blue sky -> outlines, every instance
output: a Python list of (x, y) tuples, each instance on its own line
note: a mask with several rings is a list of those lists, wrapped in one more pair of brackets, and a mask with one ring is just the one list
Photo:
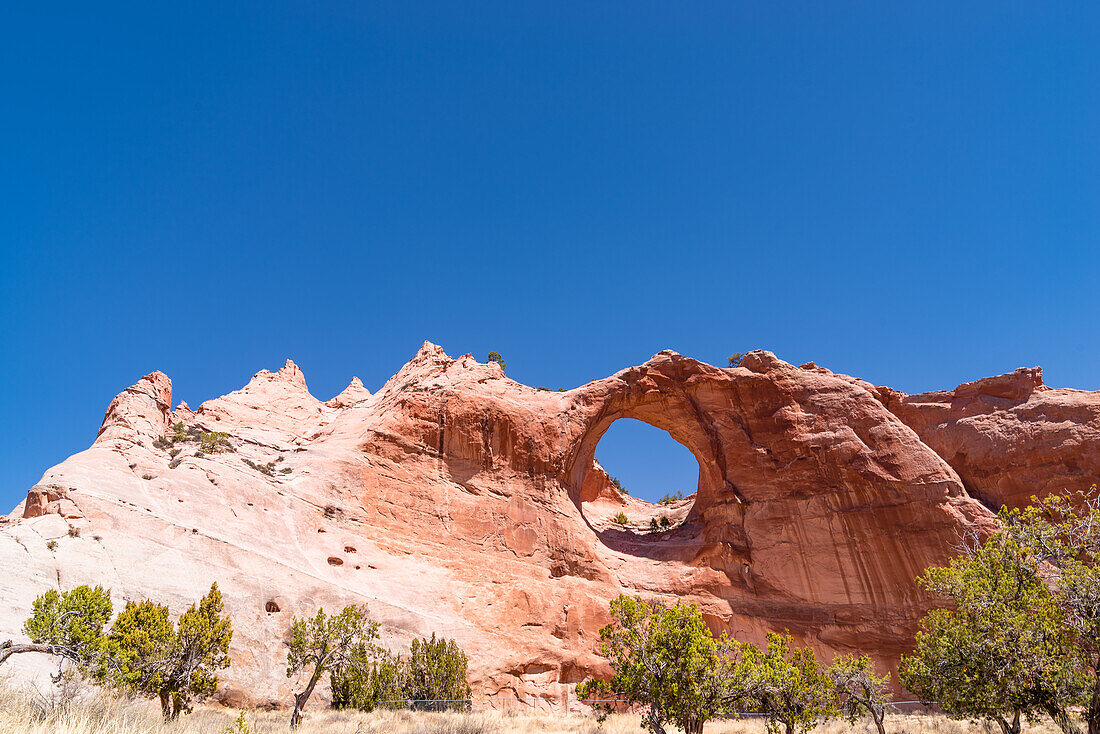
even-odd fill
[[(453, 354), (502, 352), (510, 375), (527, 384), (570, 387), (611, 373), (667, 347), (721, 365), (729, 353), (762, 346), (797, 364), (808, 360), (914, 393), (1041, 363), (1049, 384), (1098, 389), (1100, 170), (1100, 9), (1093, 3), (628, 3), (403, 3), (8, 4), (1, 10), (0, 223), (0, 506), (12, 506), (49, 466), (90, 444), (110, 398), (146, 372), (161, 368), (174, 379), (176, 398), (193, 404), (242, 386), (255, 371), (295, 358), (318, 398), (337, 393), (354, 373), (374, 390), (429, 338)], [(598, 455), (642, 494), (682, 484), (683, 463), (652, 461), (671, 441), (616, 428)]]

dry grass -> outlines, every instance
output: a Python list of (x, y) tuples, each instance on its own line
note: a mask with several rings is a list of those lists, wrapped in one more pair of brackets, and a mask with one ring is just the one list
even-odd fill
[[(238, 711), (212, 706), (201, 707), (174, 724), (163, 724), (155, 703), (114, 697), (95, 690), (62, 691), (47, 699), (35, 693), (0, 687), (0, 734), (222, 734), (232, 725)], [(598, 734), (642, 734), (637, 715), (614, 716), (601, 726), (591, 717), (579, 714), (487, 711), (478, 713), (416, 713), (404, 711), (352, 712), (319, 709), (308, 711), (300, 731), (304, 734)], [(994, 727), (926, 715), (897, 715), (887, 720), (888, 734), (1000, 734)], [(256, 711), (245, 714), (251, 734), (286, 733), (289, 715), (286, 711)], [(757, 718), (709, 723), (706, 727), (707, 734), (764, 734), (763, 722)], [(851, 726), (835, 720), (818, 727), (814, 734), (876, 734), (869, 721)], [(1049, 721), (1025, 728), (1037, 734), (1058, 734)]]

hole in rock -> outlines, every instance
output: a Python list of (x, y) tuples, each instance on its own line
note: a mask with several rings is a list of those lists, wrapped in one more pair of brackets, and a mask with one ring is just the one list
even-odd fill
[(352, 554), (357, 552), (355, 547), (351, 546), (345, 546), (344, 548), (344, 552), (348, 553), (352, 553)]
[(265, 611), (269, 613), (279, 613), (280, 609), (279, 605), (274, 601), (272, 600), (265, 603)]
[(675, 440), (665, 431), (633, 418), (623, 418), (613, 422), (597, 443), (593, 467), (586, 474), (582, 491), (582, 511), (596, 530), (625, 532), (659, 539), (683, 523), (689, 514), (694, 503), (700, 478), (700, 465), (689, 449)]
[(337, 557), (329, 557), (327, 560), (328, 564), (332, 566), (339, 566), (343, 565), (343, 560)]

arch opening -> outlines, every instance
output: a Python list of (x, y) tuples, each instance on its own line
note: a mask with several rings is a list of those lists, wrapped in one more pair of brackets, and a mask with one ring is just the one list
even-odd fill
[(588, 522), (597, 532), (624, 536), (642, 536), (657, 540), (670, 536), (688, 520), (700, 487), (703, 472), (697, 455), (666, 431), (637, 418), (622, 416), (609, 421), (597, 437), (592, 447), (592, 457), (581, 481), (579, 496), (580, 509)]

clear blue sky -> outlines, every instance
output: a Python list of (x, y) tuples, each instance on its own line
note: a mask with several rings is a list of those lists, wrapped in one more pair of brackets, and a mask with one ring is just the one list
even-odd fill
[[(90, 444), (110, 398), (149, 370), (163, 369), (191, 405), (239, 387), (256, 371), (295, 358), (320, 399), (337, 393), (354, 373), (374, 390), (429, 338), (454, 355), (501, 351), (512, 376), (528, 384), (567, 388), (634, 364), (667, 347), (721, 365), (729, 353), (761, 346), (796, 364), (807, 360), (914, 393), (1040, 363), (1050, 384), (1100, 389), (1100, 254), (1100, 8), (1096, 3), (474, 2), (7, 4), (1, 10), (0, 211), (0, 506), (11, 507), (49, 466)], [(656, 467), (629, 478), (635, 456), (655, 456), (649, 430), (599, 452), (633, 486), (649, 481), (657, 492), (683, 482)]]

